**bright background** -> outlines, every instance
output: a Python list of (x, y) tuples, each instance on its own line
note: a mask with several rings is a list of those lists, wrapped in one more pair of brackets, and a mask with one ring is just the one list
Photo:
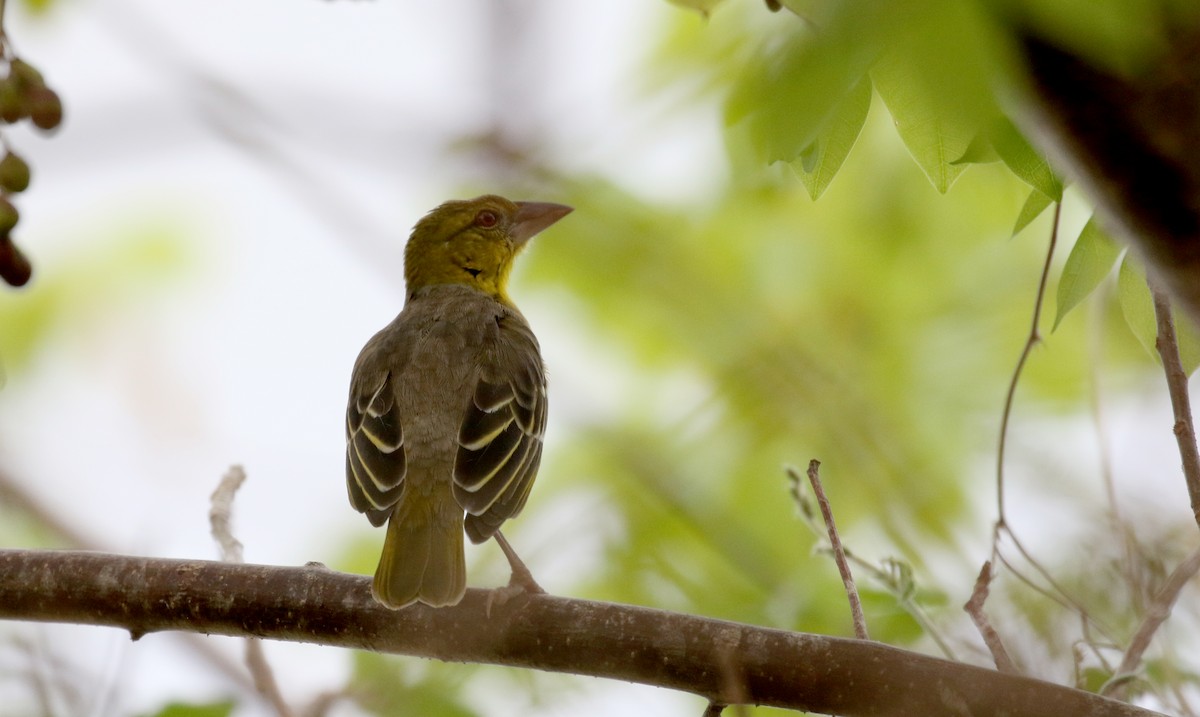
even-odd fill
[[(789, 168), (755, 166), (723, 129), (720, 103), (738, 63), (715, 72), (705, 64), (746, 55), (759, 28), (796, 21), (747, 1), (730, 2), (709, 20), (659, 1), (444, 0), (440, 3), (93, 0), (10, 7), (6, 25), (17, 53), (37, 66), (65, 101), (66, 123), (52, 138), (5, 127), (5, 138), (34, 168), (16, 237), (36, 267), (28, 289), (0, 292), (0, 355), (8, 381), (0, 397), (0, 472), (97, 548), (140, 555), (215, 559), (207, 499), (230, 463), (244, 465), (250, 478), (235, 502), (235, 530), (249, 562), (296, 565), (311, 561), (369, 574), (383, 537), (347, 505), (343, 480), (343, 413), (350, 368), (362, 343), (401, 309), (402, 245), (413, 222), (443, 199), (487, 192), (575, 204), (577, 212), (539, 238), (518, 268), (513, 293), (540, 337), (551, 376), (551, 427), (538, 491), (509, 534), (544, 586), (556, 593), (621, 600), (794, 629), (850, 634), (837, 576), (794, 515), (781, 466), (819, 456), (849, 541), (871, 559), (894, 554), (915, 565), (926, 600), (965, 660), (988, 662), (958, 610), (989, 547), (995, 441), (1003, 392), (1025, 334), (1048, 225), (1045, 216), (1014, 241), (1007, 236), (1028, 189), (993, 164), (971, 169), (946, 197), (936, 194), (906, 155), (877, 100), (855, 153), (821, 202), (810, 202)], [(1074, 565), (1082, 591), (1120, 566), (1101, 475), (1107, 465), (1139, 545), (1165, 563), (1194, 543), (1161, 383), (1108, 306), (1084, 306), (1038, 350), (1019, 398), (1010, 445), (1011, 518), (1051, 564)], [(0, 703), (40, 714), (32, 683), (48, 682), (52, 714), (157, 714), (167, 703), (236, 700), (235, 715), (269, 714), (269, 708), (173, 635), (128, 636), (96, 627), (0, 626)], [(414, 714), (699, 714), (696, 698), (624, 684), (360, 655), (299, 644), (265, 645), (285, 697), (297, 707), (348, 684), (395, 690), (373, 705), (416, 704)], [(881, 639), (932, 651), (931, 643), (884, 591), (867, 589), (868, 613)], [(1027, 596), (1002, 613), (1042, 615), (1012, 632), (1060, 638), (1073, 622)], [(12, 509), (0, 529), (4, 545), (64, 545), (61, 538)], [(1070, 682), (1070, 648), (1048, 649), (1030, 639), (1025, 655), (1035, 674)], [(506, 580), (498, 549), (468, 548), (473, 586)], [(1065, 208), (1064, 237), (1074, 237), (1088, 212), (1074, 194)], [(207, 638), (236, 668), (241, 642)], [(1103, 396), (1102, 434), (1087, 406)], [(331, 714), (360, 714), (365, 708), (340, 700)]]

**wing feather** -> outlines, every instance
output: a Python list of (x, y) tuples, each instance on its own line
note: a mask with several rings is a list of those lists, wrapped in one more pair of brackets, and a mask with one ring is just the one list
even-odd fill
[(382, 525), (402, 493), (407, 468), (406, 457), (403, 447), (403, 432), (390, 372), (384, 372), (375, 382), (365, 381), (353, 387), (347, 410), (347, 485), (350, 502), (355, 509), (366, 514), (373, 525)]
[(481, 542), (492, 536), (506, 520), (516, 515), (523, 506), (539, 465), (546, 420), (546, 378), (536, 339), (520, 314), (506, 313), (497, 318), (498, 331), (494, 346), (484, 354), (478, 383), (462, 420), (454, 473), (456, 498), (467, 513), (468, 535), (473, 542)]

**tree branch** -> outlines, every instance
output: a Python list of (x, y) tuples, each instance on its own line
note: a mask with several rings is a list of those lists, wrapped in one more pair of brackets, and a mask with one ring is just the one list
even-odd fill
[[(721, 705), (739, 701), (838, 715), (949, 715), (1047, 717), (1147, 717), (1155, 713), (1074, 689), (909, 652), (877, 643), (782, 631), (638, 607), (539, 595), (515, 599), (484, 616), (489, 591), (472, 589), (457, 607), (434, 609), (418, 605), (397, 612), (384, 609), (371, 598), (368, 579), (316, 567), (294, 568), (146, 558), (79, 552), (0, 550), (0, 618), (104, 625), (129, 630), (135, 639), (151, 631), (176, 630), (298, 641), (455, 661), (486, 663), (619, 679), (694, 693)], [(726, 674), (732, 665), (742, 676), (733, 695)]]
[(1164, 54), (1147, 65), (1140, 76), (1119, 76), (1029, 32), (1018, 29), (1020, 48), (1027, 68), (1031, 92), (1030, 112), (1020, 120), (1033, 140), (1086, 191), (1111, 230), (1138, 249), (1154, 275), (1160, 278), (1195, 324), (1200, 326), (1200, 155), (1195, 151), (1200, 144), (1200, 33), (1192, 18), (1166, 19)]

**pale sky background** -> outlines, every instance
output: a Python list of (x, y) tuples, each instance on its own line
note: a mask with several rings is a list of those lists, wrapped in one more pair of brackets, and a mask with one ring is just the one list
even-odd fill
[[(706, 167), (721, 164), (717, 114), (684, 125), (663, 105), (637, 100), (629, 88), (657, 23), (679, 10), (659, 1), (508, 3), (533, 8), (537, 23), (519, 38), (489, 36), (489, 0), (440, 0), (436, 3), (266, 0), (63, 0), (44, 18), (30, 19), (14, 1), (7, 24), (17, 52), (38, 67), (64, 99), (67, 121), (53, 137), (5, 128), (11, 143), (33, 166), (33, 187), (20, 199), (19, 243), (35, 262), (35, 280), (23, 293), (1, 292), (0, 302), (22, 301), (69, 262), (104, 253), (111, 241), (153, 225), (186, 230), (191, 268), (155, 289), (100, 302), (106, 310), (87, 313), (25, 372), (11, 378), (0, 399), (0, 452), (5, 467), (39, 498), (108, 550), (154, 556), (216, 558), (207, 518), (209, 495), (230, 463), (244, 464), (250, 476), (235, 506), (235, 529), (250, 562), (285, 564), (336, 560), (354, 533), (381, 538), (345, 501), (342, 424), (350, 367), (364, 341), (398, 312), (402, 299), (401, 249), (411, 225), (429, 208), (479, 182), (465, 162), (447, 160), (446, 144), (465, 131), (487, 125), (488, 92), (506, 92), (505, 82), (533, 82), (539, 116), (553, 119), (552, 149), (570, 148), (570, 165), (611, 174), (652, 197), (683, 197), (705, 189)], [(88, 715), (153, 713), (168, 699), (209, 700), (236, 689), (167, 635), (150, 635), (134, 645), (123, 632), (96, 628), (3, 625), (4, 634), (17, 631), (46, 659), (65, 660), (88, 707)], [(571, 370), (591, 339), (574, 335), (569, 316), (548, 297), (527, 296), (520, 304), (537, 329), (555, 379), (553, 443), (581, 408), (611, 401), (611, 385)], [(578, 678), (580, 692), (548, 695), (532, 708), (529, 695), (473, 694), (487, 714), (570, 714), (693, 709), (697, 700), (670, 692)], [(334, 648), (266, 643), (285, 697), (296, 706), (345, 683), (350, 655)], [(521, 77), (495, 78), (481, 69), (486, 42), (524, 41), (526, 57), (545, 56)], [(533, 550), (522, 553), (553, 591), (557, 563), (580, 559)], [(0, 658), (0, 703), (24, 687), (10, 654)], [(242, 700), (239, 716), (271, 713), (253, 698)], [(241, 641), (212, 637), (240, 665)], [(526, 107), (512, 106), (504, 121), (519, 131)], [(477, 586), (502, 575), (472, 575)], [(473, 562), (493, 546), (472, 549)]]
[[(527, 112), (551, 123), (546, 142), (570, 167), (605, 173), (653, 200), (697, 201), (717, 183), (724, 166), (718, 109), (677, 116), (671, 98), (638, 95), (638, 69), (658, 25), (683, 11), (660, 0), (510, 2), (538, 8), (536, 25), (515, 37), (490, 35), (492, 0), (337, 0), (58, 0), (49, 17), (31, 21), (16, 2), (7, 23), (18, 53), (36, 65), (65, 100), (66, 122), (53, 138), (4, 127), (5, 134), (33, 168), (33, 187), (19, 198), (18, 242), (35, 262), (35, 280), (24, 292), (0, 291), (0, 302), (20, 302), (70, 264), (101, 254), (124, 235), (159, 225), (186, 231), (189, 268), (152, 289), (98, 302), (0, 392), (0, 464), (44, 502), (105, 548), (131, 554), (207, 559), (217, 557), (207, 518), (209, 496), (229, 464), (242, 463), (250, 475), (235, 504), (235, 528), (249, 562), (289, 565), (336, 560), (353, 535), (381, 537), (345, 501), (343, 413), (350, 368), (362, 343), (398, 311), (402, 300), (401, 249), (409, 229), (423, 212), (478, 181), (467, 163), (447, 159), (445, 143), (472, 127), (486, 127), (490, 95), (537, 97), (536, 108), (513, 103), (503, 120), (518, 133)], [(120, 631), (68, 626), (0, 625), (0, 640), (17, 633), (47, 659), (64, 660), (72, 674), (92, 677), (78, 684), (90, 716), (154, 713), (167, 699), (211, 700), (236, 689), (168, 635), (151, 635), (134, 644)], [(549, 453), (575, 423), (603, 416), (629, 380), (622, 351), (576, 329), (567, 302), (521, 288), (519, 267), (514, 293), (540, 337), (554, 381)], [(699, 714), (694, 696), (573, 677), (582, 690), (559, 694), (553, 684), (535, 706), (525, 694), (499, 695), (481, 679), (470, 696), (488, 715)], [(1114, 442), (1117, 465), (1139, 465), (1146, 492), (1181, 492), (1162, 396), (1127, 399), (1109, 414)], [(537, 491), (520, 527), (532, 547), (521, 552), (551, 592), (585, 566), (595, 538), (565, 527), (590, 520), (587, 501), (537, 511)], [(345, 683), (350, 655), (339, 649), (269, 642), (265, 646), (287, 699), (296, 706)], [(525, 42), (527, 67), (500, 77), (481, 68), (488, 43)], [(24, 688), (14, 655), (0, 652), (0, 705)], [(1031, 420), (1013, 432), (1017, 447), (1052, 432)], [(1083, 422), (1073, 431), (1054, 430), (1094, 454), (1094, 436)], [(1061, 527), (1063, 515), (1020, 513), (1018, 521)], [(498, 560), (491, 545), (468, 549), (470, 562)], [(238, 716), (272, 713), (264, 704), (243, 698)], [(241, 641), (211, 638), (240, 664)], [(502, 573), (472, 572), (472, 585), (503, 581)], [(986, 504), (988, 467), (979, 470)], [(347, 703), (332, 714), (355, 714)]]

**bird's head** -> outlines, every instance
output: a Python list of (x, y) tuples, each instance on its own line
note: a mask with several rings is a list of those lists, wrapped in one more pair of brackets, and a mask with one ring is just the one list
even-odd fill
[(462, 284), (472, 286), (510, 305), (506, 292), (506, 286), (515, 256), (532, 237), (572, 211), (571, 207), (559, 204), (539, 202), (516, 202), (494, 195), (485, 195), (473, 199), (447, 201), (430, 212), (417, 223), (407, 244), (405, 254), (405, 276), (409, 295), (421, 288), (437, 284)]

